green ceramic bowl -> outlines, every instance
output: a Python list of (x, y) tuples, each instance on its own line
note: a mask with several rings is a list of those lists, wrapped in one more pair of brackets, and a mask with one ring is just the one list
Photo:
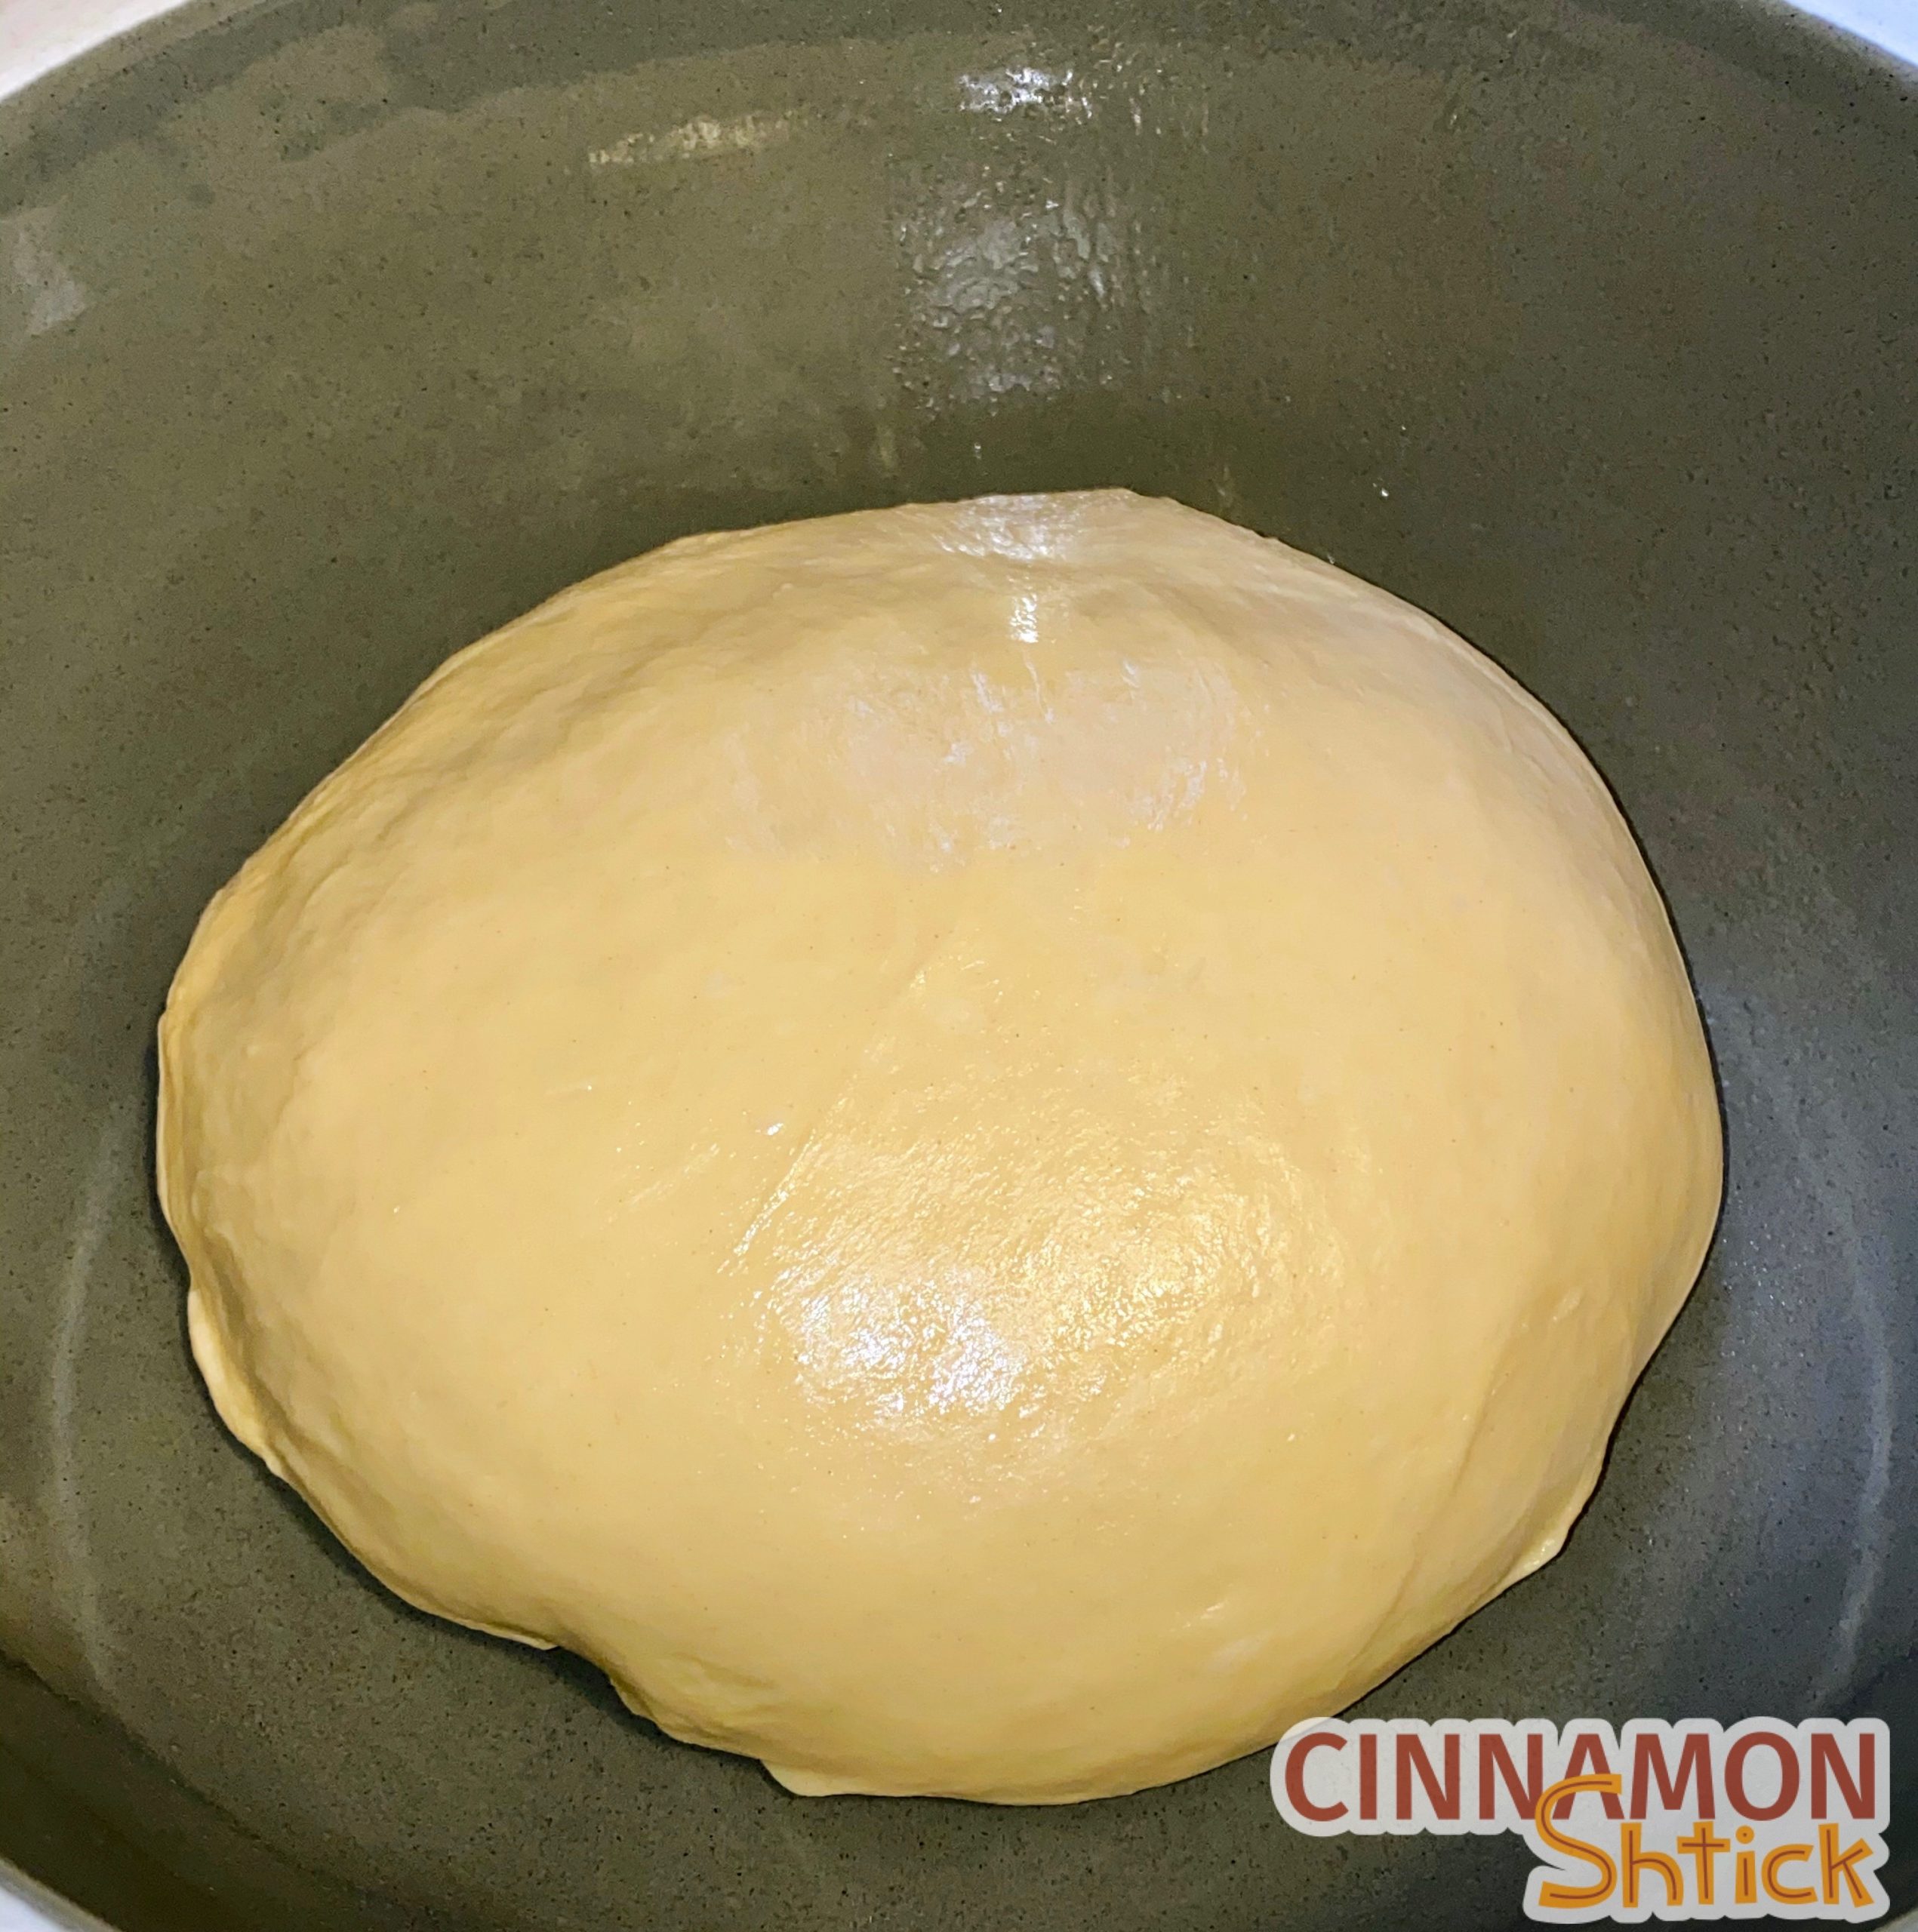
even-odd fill
[[(1597, 1497), (1562, 1556), (1375, 1694), (1374, 1713), (1606, 1716), (1873, 1712), (1907, 1725), (1899, 1777), (1918, 1767), (1918, 112), (1910, 72), (1786, 14), (1704, 0), (408, 0), (203, 5), (58, 73), (0, 113), (0, 1854), (128, 1932), (384, 1927), (1196, 1932), (1515, 1924), (1525, 1854), (1510, 1839), (1304, 1839), (1275, 1816), (1260, 1757), (1138, 1798), (1051, 1810), (786, 1796), (753, 1764), (675, 1745), (624, 1714), (593, 1672), (429, 1622), (384, 1595), (216, 1424), (183, 1348), (181, 1273), (152, 1198), (152, 1023), (198, 909), (263, 834), (443, 655), (583, 574), (682, 532), (904, 500), (1110, 483), (1174, 495), (1308, 546), (1426, 606), (1507, 664), (1578, 732), (1625, 803), (1674, 909), (1707, 1014), (1725, 1097), (1732, 1185), (1713, 1267), (1633, 1401)], [(1894, 1892), (1912, 1892), (1918, 1837), (1894, 1826)]]

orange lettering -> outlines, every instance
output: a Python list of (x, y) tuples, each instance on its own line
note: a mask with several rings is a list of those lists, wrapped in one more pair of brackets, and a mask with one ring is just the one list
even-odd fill
[(1756, 1903), (1758, 1899), (1755, 1855), (1749, 1851), (1741, 1851), (1737, 1855), (1735, 1863), (1734, 1903), (1743, 1904)]
[(1816, 1894), (1810, 1886), (1788, 1886), (1778, 1876), (1780, 1868), (1787, 1863), (1809, 1861), (1813, 1850), (1809, 1844), (1789, 1844), (1775, 1847), (1766, 1854), (1759, 1869), (1763, 1887), (1769, 1897), (1780, 1903), (1799, 1904), (1815, 1903)]
[(1612, 1858), (1600, 1847), (1562, 1833), (1552, 1820), (1556, 1810), (1568, 1809), (1573, 1798), (1582, 1792), (1595, 1791), (1609, 1797), (1618, 1791), (1621, 1782), (1615, 1773), (1606, 1772), (1564, 1777), (1548, 1788), (1541, 1796), (1533, 1819), (1541, 1839), (1553, 1852), (1590, 1864), (1601, 1875), (1597, 1882), (1585, 1887), (1569, 1887), (1548, 1880), (1541, 1884), (1538, 1903), (1547, 1909), (1566, 1910), (1599, 1904), (1609, 1897), (1617, 1881), (1617, 1869)]
[(1821, 1824), (1819, 1833), (1823, 1903), (1829, 1905), (1839, 1903), (1838, 1888), (1841, 1875), (1849, 1892), (1850, 1905), (1858, 1908), (1880, 1902), (1855, 1869), (1858, 1863), (1870, 1856), (1872, 1847), (1861, 1838), (1841, 1854), (1839, 1851), (1839, 1833), (1836, 1824)]
[(1715, 1903), (1715, 1855), (1732, 1848), (1730, 1841), (1717, 1837), (1712, 1829), (1710, 1820), (1700, 1820), (1695, 1822), (1692, 1836), (1679, 1839), (1675, 1849), (1693, 1858), (1697, 1873), (1697, 1897), (1700, 1904)]
[(1675, 1858), (1662, 1852), (1642, 1850), (1641, 1843), (1642, 1826), (1636, 1823), (1626, 1823), (1621, 1826), (1621, 1903), (1628, 1909), (1639, 1906), (1640, 1876), (1646, 1872), (1656, 1872), (1664, 1882), (1667, 1903), (1676, 1906), (1684, 1903), (1683, 1877)]

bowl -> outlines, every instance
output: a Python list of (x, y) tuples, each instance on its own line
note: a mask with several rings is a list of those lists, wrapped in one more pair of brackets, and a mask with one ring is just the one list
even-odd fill
[[(1617, 790), (1670, 901), (1706, 1013), (1726, 1112), (1729, 1194), (1707, 1274), (1631, 1400), (1601, 1487), (1562, 1555), (1373, 1694), (1371, 1715), (1878, 1717), (1918, 1725), (1918, 107), (1910, 70), (1794, 16), (1723, 0), (267, 0), (187, 8), (58, 70), (0, 108), (0, 1849), (15, 1894), (71, 1900), (127, 1932), (260, 1927), (1098, 1929), (1516, 1925), (1527, 1854), (1512, 1838), (1305, 1838), (1276, 1814), (1263, 1756), (1136, 1797), (1053, 1810), (788, 1796), (752, 1763), (676, 1745), (627, 1715), (592, 1670), (430, 1622), (384, 1594), (217, 1425), (186, 1356), (181, 1274), (151, 1186), (155, 1018), (200, 906), (298, 798), (445, 654), (589, 572), (685, 532), (915, 499), (1113, 484), (1175, 497), (1310, 549), (1428, 608), (1504, 663), (1568, 722)], [(1918, 1897), (1918, 1758), (1894, 1753), (1892, 1896)]]

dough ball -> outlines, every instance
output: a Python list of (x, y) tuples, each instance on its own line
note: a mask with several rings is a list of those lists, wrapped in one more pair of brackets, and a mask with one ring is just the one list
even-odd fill
[(1115, 491), (901, 508), (679, 541), (571, 590), (451, 660), (300, 808), (205, 914), (162, 1023), (163, 1203), (190, 1264), (192, 1346), (225, 1421), (407, 1601), (460, 1623), (593, 1659), (631, 1705), (676, 1737), (759, 1757), (790, 1788), (1048, 1803), (1125, 1792), (1205, 1770), (1346, 1705), (1556, 1549), (1590, 1490), (1621, 1402), (1694, 1281), (1720, 1192), (1719, 1121), (1701, 1027), (1660, 897), (1601, 780), (1541, 705), (1434, 620), (1331, 566), (1188, 509)]

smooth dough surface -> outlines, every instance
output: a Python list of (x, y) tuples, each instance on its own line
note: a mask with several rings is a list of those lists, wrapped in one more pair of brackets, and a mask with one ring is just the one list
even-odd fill
[(1621, 1403), (1695, 1279), (1720, 1194), (1719, 1119), (1701, 1023), (1659, 895), (1602, 781), (1543, 707), (1433, 620), (1325, 564), (1182, 506), (1110, 491), (909, 507), (680, 541), (576, 588), (452, 660), (297, 811), (205, 912), (162, 1021), (162, 1199), (190, 1264), (192, 1346), (223, 1418), (396, 1592), (449, 1619), (586, 1655), (668, 1733), (759, 1758), (790, 1788), (1059, 1802), (1196, 1773), (1347, 1704), (1557, 1548), (1591, 1487)]

